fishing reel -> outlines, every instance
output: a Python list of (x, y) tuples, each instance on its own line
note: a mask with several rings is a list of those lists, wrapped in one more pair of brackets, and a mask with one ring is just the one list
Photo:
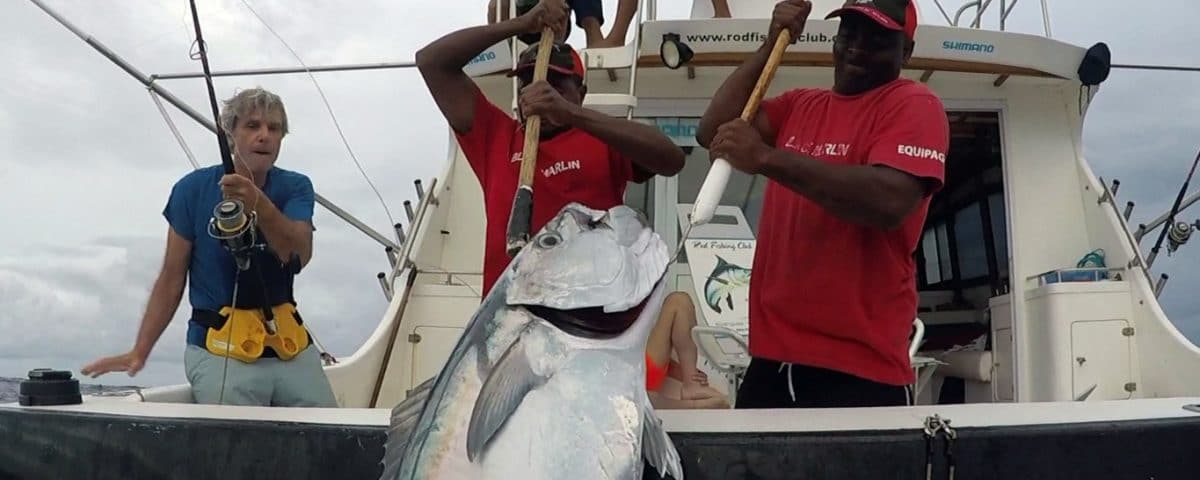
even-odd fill
[(1178, 222), (1172, 227), (1168, 233), (1168, 254), (1173, 253), (1186, 243), (1195, 229), (1200, 229), (1200, 219), (1194, 225), (1183, 222)]
[(210, 236), (220, 241), (225, 248), (234, 258), (240, 271), (248, 271), (254, 250), (261, 248), (257, 243), (256, 215), (252, 213), (246, 214), (244, 206), (239, 200), (224, 200), (215, 207), (207, 229)]

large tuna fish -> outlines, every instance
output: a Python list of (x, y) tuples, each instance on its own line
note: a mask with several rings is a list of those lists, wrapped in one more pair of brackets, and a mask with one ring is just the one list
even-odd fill
[(628, 479), (642, 478), (643, 457), (661, 473), (683, 479), (678, 454), (653, 410), (645, 390), (644, 350), (647, 337), (657, 318), (664, 295), (662, 281), (669, 259), (667, 246), (637, 211), (621, 205), (604, 212), (571, 203), (544, 227), (514, 259), (470, 321), (439, 375), (422, 385), (393, 410), (384, 459), (383, 479), (424, 480), (447, 479)]

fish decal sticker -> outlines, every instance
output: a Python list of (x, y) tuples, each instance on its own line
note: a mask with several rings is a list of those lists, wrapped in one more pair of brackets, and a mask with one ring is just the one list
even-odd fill
[(730, 263), (718, 255), (716, 265), (708, 276), (704, 287), (706, 304), (718, 313), (722, 313), (721, 301), (724, 300), (731, 312), (734, 307), (731, 293), (736, 289), (749, 286), (751, 270), (736, 264)]

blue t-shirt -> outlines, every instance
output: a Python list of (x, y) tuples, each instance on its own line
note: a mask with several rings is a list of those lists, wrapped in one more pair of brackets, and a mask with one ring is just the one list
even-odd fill
[[(223, 199), (219, 183), (225, 171), (220, 164), (196, 170), (181, 178), (173, 187), (163, 214), (173, 230), (193, 244), (189, 264), (189, 300), (193, 309), (216, 311), (232, 303), (235, 275), (239, 285), (237, 303), (238, 307), (262, 306), (264, 299), (270, 306), (293, 300), (293, 277), (274, 253), (264, 249), (252, 258), (252, 264), (262, 271), (261, 283), (255, 267), (237, 275), (237, 268), (233, 257), (207, 230), (215, 208)], [(273, 166), (268, 172), (263, 192), (284, 215), (293, 220), (312, 222), (315, 195), (310, 179), (305, 175)], [(202, 346), (206, 328), (192, 319), (189, 323), (188, 342)], [(256, 241), (265, 245), (265, 237), (259, 233)]]

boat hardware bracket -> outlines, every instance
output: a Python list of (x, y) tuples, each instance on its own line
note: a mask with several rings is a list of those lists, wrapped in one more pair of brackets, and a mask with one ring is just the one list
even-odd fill
[(943, 452), (947, 465), (947, 478), (951, 480), (955, 479), (955, 463), (953, 453), (953, 446), (958, 434), (951, 426), (951, 420), (935, 414), (926, 418), (924, 422), (924, 429), (926, 445), (926, 480), (933, 480), (933, 461), (935, 437), (944, 432), (945, 442)]
[[(1076, 397), (1074, 401), (1082, 402), (1087, 400), (1095, 391), (1098, 387), (1098, 384), (1094, 384), (1085, 391)], [(1082, 365), (1082, 362), (1079, 364)], [(1079, 358), (1082, 359), (1082, 357)]]
[(1120, 181), (1116, 179), (1113, 180), (1111, 187), (1106, 184), (1103, 177), (1098, 177), (1101, 184), (1102, 190), (1097, 200), (1097, 204), (1102, 204), (1108, 201), (1116, 201), (1116, 196), (1120, 186)]

